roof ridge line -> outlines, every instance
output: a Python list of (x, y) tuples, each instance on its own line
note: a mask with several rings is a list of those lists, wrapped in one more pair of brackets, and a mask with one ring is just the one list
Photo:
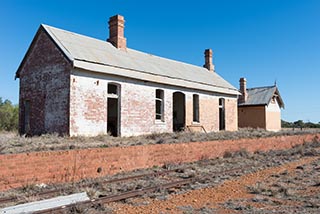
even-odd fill
[(274, 85), (272, 86), (263, 86), (257, 87), (247, 88), (247, 90), (250, 90), (264, 88), (269, 88), (278, 87)]

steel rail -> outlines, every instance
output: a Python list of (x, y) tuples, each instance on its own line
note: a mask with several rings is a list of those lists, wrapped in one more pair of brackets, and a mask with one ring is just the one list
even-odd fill
[[(177, 172), (180, 170), (185, 170), (190, 168), (192, 167), (187, 167), (185, 168), (180, 168), (162, 171), (150, 173), (148, 173), (140, 175), (131, 176), (127, 177), (119, 178), (108, 180), (102, 181), (101, 184), (115, 183), (118, 182), (127, 181), (141, 178), (146, 177), (157, 177), (165, 175), (173, 172)], [(31, 195), (29, 196), (44, 196), (59, 193), (62, 191), (66, 190), (67, 189), (60, 188), (58, 189), (51, 190), (40, 192), (38, 192)], [(0, 198), (0, 204), (3, 204), (12, 202), (18, 199), (18, 197), (3, 197), (5, 198)], [(91, 183), (80, 186), (82, 187), (87, 187), (91, 186), (94, 182), (91, 182)]]
[(158, 190), (159, 189), (168, 189), (170, 188), (182, 186), (193, 182), (196, 180), (193, 178), (188, 178), (190, 179), (185, 179), (168, 183), (157, 186), (144, 188), (142, 189), (130, 191), (118, 194), (117, 195), (105, 196), (97, 199), (89, 200), (83, 202), (72, 204), (65, 206), (34, 212), (32, 213), (36, 214), (53, 213), (59, 211), (65, 210), (74, 206), (79, 205), (89, 205), (89, 204), (93, 205), (102, 204), (119, 201), (122, 200), (135, 197), (145, 195), (143, 194), (154, 192)]
[[(192, 183), (198, 181), (202, 181), (210, 178), (206, 176), (201, 178), (188, 178), (160, 185), (126, 192), (115, 195), (107, 196), (103, 196), (103, 197), (69, 205), (35, 212), (33, 212), (37, 214), (46, 213), (53, 213), (56, 211), (66, 210), (67, 209), (77, 205), (90, 205), (88, 204), (94, 205), (104, 203), (108, 203), (126, 199), (130, 198), (144, 195), (144, 194), (157, 191), (159, 189), (167, 189), (184, 185)], [(102, 182), (102, 184), (105, 184), (118, 182), (136, 179), (149, 176), (155, 176), (155, 177), (171, 173), (172, 172), (179, 172), (179, 170), (183, 170), (188, 169), (193, 167), (188, 167), (184, 168), (180, 168), (169, 170), (157, 172), (138, 175), (127, 177), (108, 180)], [(223, 174), (232, 172), (246, 169), (254, 167), (255, 165), (252, 164), (227, 170), (210, 172), (210, 174)], [(38, 193), (38, 195), (46, 195), (56, 193), (61, 191), (62, 189), (52, 190)], [(16, 197), (12, 198), (4, 198), (0, 199), (0, 204), (8, 202), (13, 199), (13, 200), (18, 198)], [(93, 184), (91, 182), (90, 184), (84, 185), (85, 187)]]
[[(106, 196), (96, 199), (86, 201), (78, 203), (72, 204), (66, 206), (49, 209), (36, 212), (34, 212), (35, 214), (54, 213), (60, 211), (66, 210), (72, 207), (79, 205), (93, 205), (104, 204), (112, 202), (114, 202), (126, 199), (144, 195), (144, 194), (154, 192), (158, 190), (159, 189), (167, 189), (193, 183), (197, 181), (203, 180), (203, 178), (198, 178), (192, 177), (194, 178), (189, 178), (176, 181), (156, 186), (130, 191), (122, 193), (116, 195)], [(234, 168), (232, 169), (221, 171), (211, 172), (215, 174), (220, 173), (228, 173), (240, 170), (248, 169), (256, 165), (246, 165), (246, 166)], [(208, 179), (207, 175), (204, 179)]]

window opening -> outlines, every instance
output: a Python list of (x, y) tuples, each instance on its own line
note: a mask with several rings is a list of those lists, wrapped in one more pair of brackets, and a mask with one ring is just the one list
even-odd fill
[(113, 94), (118, 95), (118, 86), (114, 84), (110, 83), (108, 85), (108, 94)]
[(164, 121), (164, 91), (159, 89), (156, 90), (156, 95), (155, 104), (156, 106), (155, 119), (158, 120)]
[(193, 97), (193, 122), (197, 122), (201, 121), (199, 119), (199, 95), (194, 94)]
[(219, 101), (219, 130), (225, 130), (225, 100), (224, 98), (220, 98)]

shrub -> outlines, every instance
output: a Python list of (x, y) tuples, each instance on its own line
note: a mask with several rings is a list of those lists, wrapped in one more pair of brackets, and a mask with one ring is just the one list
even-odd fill
[(223, 158), (231, 158), (233, 154), (231, 153), (233, 152), (227, 151), (225, 153), (224, 151)]
[(250, 154), (246, 149), (242, 148), (238, 151), (234, 152), (233, 157), (242, 157), (247, 158), (251, 155)]
[(17, 130), (18, 128), (18, 116), (19, 112), (18, 105), (13, 105), (10, 100), (5, 100), (3, 103), (1, 96), (0, 99), (0, 130), (10, 131)]

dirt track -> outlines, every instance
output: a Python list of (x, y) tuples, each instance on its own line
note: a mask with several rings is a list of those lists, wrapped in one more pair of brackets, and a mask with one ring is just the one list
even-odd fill
[[(251, 213), (255, 211), (269, 213), (273, 212), (282, 213), (297, 212), (302, 213), (301, 205), (298, 201), (290, 200), (284, 197), (275, 195), (253, 194), (248, 187), (254, 186), (258, 183), (280, 183), (274, 178), (283, 175), (288, 175), (289, 177), (297, 175), (297, 170), (299, 171), (303, 168), (315, 166), (310, 170), (319, 171), (320, 161), (320, 157), (307, 157), (278, 167), (273, 167), (250, 174), (244, 175), (239, 178), (226, 181), (222, 184), (216, 187), (195, 190), (179, 195), (173, 195), (167, 200), (162, 201), (158, 200), (146, 200), (144, 206), (135, 206), (123, 204), (114, 204), (116, 213), (209, 213), (213, 212), (218, 213), (233, 213), (238, 211)], [(320, 193), (319, 183), (314, 183), (299, 194), (307, 194), (315, 196)], [(306, 204), (306, 213), (314, 212), (315, 213), (319, 211), (319, 204)], [(290, 189), (287, 187), (285, 194), (290, 195), (288, 192)], [(291, 191), (295, 191), (294, 187), (291, 187)], [(293, 195), (299, 192), (292, 192)], [(318, 171), (317, 176), (320, 176)], [(269, 179), (273, 177), (272, 181)]]

